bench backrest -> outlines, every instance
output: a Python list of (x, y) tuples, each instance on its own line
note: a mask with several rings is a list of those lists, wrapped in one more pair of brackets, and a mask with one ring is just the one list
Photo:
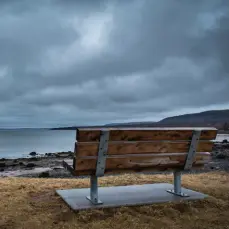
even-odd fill
[(203, 167), (203, 165), (209, 161), (211, 151), (217, 134), (217, 129), (213, 128), (115, 128), (93, 129), (77, 129), (75, 148), (75, 155), (73, 165), (75, 171), (77, 175), (96, 175), (101, 176), (104, 174), (115, 174), (125, 172), (161, 171), (188, 170)]

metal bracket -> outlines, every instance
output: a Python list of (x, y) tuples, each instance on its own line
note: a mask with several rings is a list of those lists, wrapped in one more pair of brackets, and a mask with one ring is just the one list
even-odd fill
[(201, 131), (194, 130), (193, 133), (191, 143), (190, 145), (188, 154), (186, 160), (184, 167), (184, 170), (189, 170), (193, 167), (192, 166), (195, 156), (198, 143), (201, 133)]
[(96, 205), (103, 204), (103, 202), (98, 199), (98, 177), (96, 176), (91, 176), (90, 179), (90, 196), (85, 197), (93, 204)]
[[(201, 133), (201, 131), (194, 130), (193, 133), (192, 138), (187, 156), (184, 167), (184, 170), (190, 170), (192, 167), (195, 156), (198, 143)], [(188, 195), (182, 192), (181, 191), (181, 171), (175, 171), (174, 174), (174, 190), (167, 190), (167, 192), (168, 192), (175, 195), (183, 197), (188, 197)]]
[(103, 176), (104, 174), (106, 162), (107, 152), (108, 148), (109, 134), (109, 130), (104, 130), (102, 131), (101, 132), (100, 140), (99, 144), (99, 148), (97, 161), (96, 170), (96, 176)]
[(183, 197), (189, 197), (188, 195), (182, 192), (181, 191), (181, 171), (175, 171), (174, 174), (174, 190), (167, 190), (167, 192), (168, 192), (175, 195)]
[(174, 190), (167, 190), (167, 192), (177, 196), (184, 197), (188, 197), (190, 196), (186, 194), (181, 192), (180, 193), (176, 193), (176, 191)]

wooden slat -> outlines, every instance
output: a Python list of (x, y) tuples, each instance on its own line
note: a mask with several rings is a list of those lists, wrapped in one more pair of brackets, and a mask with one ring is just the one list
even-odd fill
[[(130, 173), (144, 173), (153, 172), (157, 173), (162, 172), (171, 172), (176, 170), (183, 169), (183, 167), (182, 166), (178, 167), (176, 166), (175, 168), (172, 164), (169, 168), (167, 165), (167, 167), (153, 168), (145, 168), (127, 169), (119, 169), (111, 170), (113, 169), (108, 169), (105, 171), (105, 175), (114, 175)], [(95, 175), (95, 170), (84, 170), (82, 171), (74, 171), (74, 175), (77, 176), (84, 176)], [(199, 170), (203, 169), (203, 165), (201, 165), (197, 164), (192, 170)]]
[[(78, 171), (80, 170), (75, 170), (73, 166), (72, 160), (67, 160), (63, 161), (63, 167), (67, 169), (73, 176), (88, 175), (95, 175), (95, 170), (86, 170)], [(137, 169), (114, 169), (116, 170), (108, 169), (106, 170), (106, 174), (120, 174), (125, 173), (142, 172), (158, 172), (158, 168), (139, 168)], [(174, 168), (172, 167), (165, 167), (167, 168), (160, 167), (160, 171), (170, 171), (174, 170)], [(202, 169), (203, 165), (201, 164), (196, 164), (194, 168), (195, 170)]]
[[(119, 128), (121, 129), (115, 128), (105, 128), (110, 130), (110, 141), (139, 141), (162, 140), (191, 140), (193, 130), (200, 130), (202, 131), (200, 139), (203, 140), (215, 140), (217, 133), (217, 129), (213, 128)], [(82, 142), (99, 141), (100, 137), (101, 130), (105, 129), (77, 129), (77, 138), (76, 136), (78, 142)]]
[[(108, 149), (108, 155), (112, 155), (135, 154), (158, 153), (170, 153), (177, 152), (175, 153), (184, 152), (188, 153), (190, 142), (152, 142), (148, 141), (150, 142), (109, 142)], [(77, 151), (76, 155), (78, 159), (80, 157), (93, 156), (97, 156), (99, 148), (99, 143), (95, 142), (86, 143), (84, 142), (79, 142), (76, 143)], [(209, 141), (204, 141), (206, 142), (199, 142), (197, 149), (197, 152), (211, 152), (214, 143)]]
[[(112, 170), (115, 174), (115, 170), (125, 170), (127, 169), (135, 171), (139, 169), (144, 169), (142, 168), (151, 169), (158, 171), (170, 169), (176, 169), (183, 168), (186, 159), (186, 155), (181, 155), (179, 156), (161, 156), (155, 157), (151, 156), (145, 157), (137, 157), (115, 158), (107, 158), (106, 162), (106, 166), (105, 173)], [(76, 159), (75, 169), (78, 173), (86, 171), (95, 172), (96, 166), (96, 159), (92, 158), (93, 159)], [(206, 163), (210, 160), (210, 154), (208, 153), (200, 153), (195, 157), (193, 166), (199, 166)]]

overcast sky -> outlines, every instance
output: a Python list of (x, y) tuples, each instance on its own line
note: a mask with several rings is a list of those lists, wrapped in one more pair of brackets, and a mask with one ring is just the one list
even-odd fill
[(87, 0), (83, 1), (67, 0), (0, 0), (0, 127), (48, 127), (72, 125), (99, 124), (127, 121), (156, 121), (167, 116), (213, 109), (229, 109), (229, 0), (121, 0), (117, 1)]

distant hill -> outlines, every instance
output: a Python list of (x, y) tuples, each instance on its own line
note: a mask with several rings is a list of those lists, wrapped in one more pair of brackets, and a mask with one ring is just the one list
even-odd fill
[(129, 126), (138, 126), (145, 127), (143, 126), (147, 127), (151, 127), (152, 125), (152, 127), (156, 125), (158, 123), (156, 122), (130, 122), (126, 123), (114, 123), (103, 125), (107, 127), (107, 126), (111, 127), (122, 126), (128, 127)]
[(210, 127), (214, 127), (220, 130), (229, 130), (229, 110), (209, 110), (211, 111), (207, 111), (198, 113), (187, 114), (170, 117), (164, 119), (158, 122), (139, 122), (117, 123), (112, 123), (104, 125), (92, 126), (79, 126), (69, 127), (53, 128), (56, 129), (69, 129), (73, 130), (77, 128), (84, 128), (88, 127), (93, 128), (114, 127)]
[(229, 110), (210, 110), (212, 111), (208, 111), (197, 113), (187, 114), (176, 116), (166, 118), (158, 122), (159, 125), (168, 126), (205, 126), (203, 127), (210, 126), (215, 127), (219, 129), (223, 129), (225, 126), (226, 128), (225, 124), (229, 125)]

